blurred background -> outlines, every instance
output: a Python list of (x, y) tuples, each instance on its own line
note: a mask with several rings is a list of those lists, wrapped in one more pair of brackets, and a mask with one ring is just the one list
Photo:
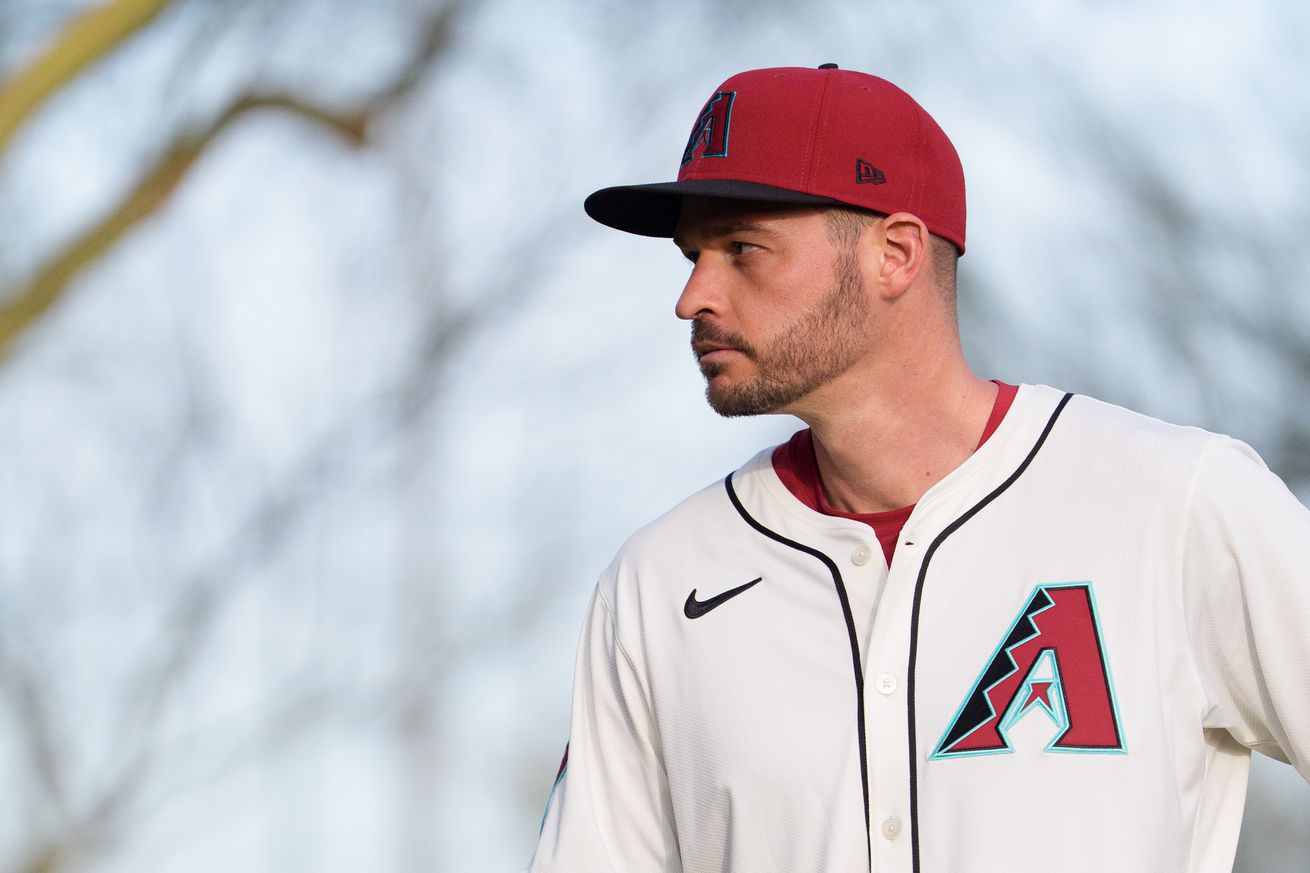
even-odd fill
[[(974, 367), (987, 377), (1052, 384), (1247, 439), (1304, 499), (1310, 494), (1310, 299), (1307, 281), (1310, 6), (1282, 0), (1225, 3), (996, 2), (493, 0), (0, 0), (0, 786), (0, 872), (143, 871), (517, 871), (527, 863), (565, 738), (575, 641), (594, 578), (630, 531), (799, 426), (788, 418), (724, 422), (709, 412), (673, 303), (687, 271), (673, 245), (613, 233), (585, 219), (580, 200), (602, 185), (673, 178), (691, 119), (715, 84), (742, 68), (831, 62), (884, 75), (916, 95), (958, 144), (970, 186), (970, 247), (960, 275), (963, 328)], [(1238, 864), (1243, 873), (1310, 870), (1310, 790), (1289, 766), (1257, 758)]]

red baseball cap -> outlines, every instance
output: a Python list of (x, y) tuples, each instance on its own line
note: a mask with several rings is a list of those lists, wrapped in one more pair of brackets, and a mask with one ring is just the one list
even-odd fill
[(677, 182), (609, 187), (589, 195), (583, 207), (593, 219), (620, 230), (653, 237), (672, 237), (679, 215), (682, 196), (689, 195), (790, 204), (849, 205), (884, 213), (905, 211), (919, 217), (931, 232), (953, 242), (962, 254), (965, 247), (966, 204), (963, 171), (954, 146), (932, 117), (904, 91), (879, 77), (826, 64), (819, 68), (770, 68), (739, 73), (722, 83), (698, 115), (684, 150)]

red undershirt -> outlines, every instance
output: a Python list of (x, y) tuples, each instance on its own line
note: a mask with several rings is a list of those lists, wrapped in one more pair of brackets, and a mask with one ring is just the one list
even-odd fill
[[(874, 513), (852, 513), (838, 510), (830, 506), (825, 497), (814, 451), (811, 431), (807, 428), (798, 432), (786, 443), (777, 447), (772, 456), (772, 464), (781, 481), (796, 498), (812, 509), (827, 515), (860, 521), (870, 525), (881, 545), (889, 566), (901, 531), (915, 505)], [(994, 380), (999, 388), (992, 410), (978, 445), (979, 448), (994, 434), (1013, 403), (1018, 387)]]

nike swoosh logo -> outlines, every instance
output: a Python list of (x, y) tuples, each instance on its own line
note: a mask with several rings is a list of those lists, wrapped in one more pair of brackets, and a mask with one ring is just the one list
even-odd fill
[(704, 601), (696, 600), (696, 589), (692, 589), (684, 605), (684, 614), (689, 619), (699, 618), (739, 594), (747, 590), (763, 580), (761, 576), (756, 579), (726, 591)]

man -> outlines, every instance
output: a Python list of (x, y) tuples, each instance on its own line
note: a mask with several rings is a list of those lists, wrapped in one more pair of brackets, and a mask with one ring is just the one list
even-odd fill
[(676, 182), (603, 189), (586, 200), (591, 217), (627, 232), (672, 238), (693, 265), (675, 311), (688, 321), (710, 404), (723, 415), (790, 413), (809, 425), (785, 445), (768, 450), (634, 535), (599, 580), (579, 647), (568, 755), (548, 807), (532, 871), (855, 873), (1219, 872), (1232, 869), (1251, 748), (1288, 760), (1310, 777), (1310, 514), (1245, 445), (1225, 437), (1170, 425), (1043, 386), (1011, 386), (975, 377), (960, 350), (954, 303), (955, 258), (965, 250), (964, 178), (952, 143), (918, 103), (883, 79), (827, 66), (743, 72), (721, 85), (696, 117)]

